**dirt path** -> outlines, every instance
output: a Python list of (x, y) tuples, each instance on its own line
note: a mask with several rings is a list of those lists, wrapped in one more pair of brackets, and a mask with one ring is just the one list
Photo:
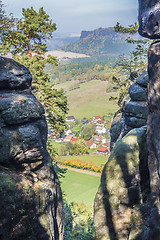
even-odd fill
[(66, 169), (77, 172), (86, 174), (94, 176), (101, 177), (101, 173), (97, 173), (85, 170), (73, 168), (66, 166), (57, 165), (61, 168)]

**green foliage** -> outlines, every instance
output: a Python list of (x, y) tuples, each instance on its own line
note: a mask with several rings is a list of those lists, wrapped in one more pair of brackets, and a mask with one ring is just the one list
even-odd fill
[[(131, 76), (135, 75), (136, 77), (140, 74), (145, 70), (147, 69), (147, 60), (148, 48), (150, 44), (150, 40), (138, 39), (134, 39), (133, 37), (129, 37), (126, 39), (127, 43), (133, 44), (136, 46), (134, 51), (131, 52), (129, 56), (126, 56), (122, 55), (116, 63), (117, 70), (118, 69), (119, 69), (118, 73), (125, 75), (122, 77), (118, 77), (115, 75), (113, 76), (112, 81), (115, 84), (114, 89), (117, 90), (119, 89), (119, 96), (117, 97), (110, 97), (110, 100), (116, 100), (119, 107), (122, 107), (123, 100), (128, 91), (129, 88), (132, 83), (131, 80), (134, 81), (134, 77)], [(133, 23), (135, 24), (130, 24), (128, 28), (122, 27), (119, 22), (114, 28), (116, 32), (129, 33), (130, 35), (134, 35), (138, 30), (138, 26), (139, 27), (137, 22)]]
[[(40, 207), (41, 202), (40, 201), (39, 195), (37, 195), (33, 186), (33, 183), (21, 174), (17, 174), (16, 172), (10, 171), (6, 168), (1, 167), (0, 170), (0, 212), (1, 226), (1, 230), (3, 229), (3, 232), (1, 231), (1, 237), (4, 239), (12, 239), (19, 238), (19, 235), (22, 240), (27, 239), (36, 239), (37, 232), (39, 228), (39, 223), (37, 218), (41, 216)], [(19, 234), (22, 228), (25, 229), (23, 235)], [(21, 221), (21, 225), (18, 229), (17, 227)]]
[(59, 167), (57, 164), (57, 161), (56, 163), (55, 159), (58, 154), (54, 147), (53, 146), (51, 141), (47, 141), (47, 149), (49, 153), (51, 158), (52, 158), (52, 163), (55, 171), (59, 179), (64, 178), (67, 170)]
[(126, 57), (123, 55), (121, 56), (119, 61), (117, 62), (118, 66), (120, 66), (122, 72), (129, 74), (134, 71), (142, 71), (146, 68), (147, 64), (147, 56), (149, 44), (152, 42), (150, 40), (142, 39), (141, 38), (137, 39), (137, 37), (133, 34), (137, 33), (139, 25), (136, 21), (134, 24), (129, 25), (129, 27), (127, 28), (121, 26), (120, 23), (117, 23), (117, 24), (114, 28), (116, 32), (128, 33), (131, 35), (126, 39), (127, 43), (133, 44), (137, 47), (134, 48), (136, 49), (131, 52), (129, 58), (127, 55)]
[(10, 15), (8, 17), (6, 13), (5, 12), (4, 5), (1, 0), (0, 1), (0, 52), (2, 52), (7, 53), (5, 52), (9, 51), (9, 42), (8, 42), (4, 45), (3, 46), (3, 41), (6, 37), (10, 42), (11, 34), (13, 32), (14, 22), (15, 24), (15, 19), (12, 14), (8, 14)]
[[(56, 24), (51, 22), (53, 21), (49, 19), (49, 17), (43, 9), (41, 7), (37, 13), (32, 6), (29, 10), (29, 8), (25, 9), (23, 7), (22, 12), (22, 17), (21, 19), (16, 21), (16, 31), (13, 32), (12, 38), (11, 40), (12, 52), (14, 55), (18, 53), (22, 54), (23, 53), (28, 54), (29, 57), (31, 57), (33, 53), (40, 54), (40, 55), (45, 53), (47, 49), (46, 42), (45, 44), (46, 40), (47, 39), (51, 38), (52, 34), (56, 29)], [(4, 40), (8, 41), (8, 38), (4, 39)]]
[(117, 22), (116, 26), (114, 28), (115, 32), (127, 33), (134, 34), (138, 32), (138, 26), (139, 28), (138, 22), (135, 22), (135, 23), (128, 26), (128, 28), (121, 26), (119, 22)]
[(33, 92), (39, 101), (44, 105), (46, 112), (46, 116), (50, 124), (56, 131), (63, 132), (65, 124), (65, 115), (68, 109), (67, 106), (67, 99), (65, 95), (63, 90), (56, 90), (53, 84), (50, 83), (50, 78), (48, 74), (44, 71), (46, 64), (57, 65), (57, 61), (56, 58), (49, 55), (45, 57), (46, 50), (47, 52), (46, 39), (52, 38), (52, 33), (56, 30), (56, 26), (41, 7), (37, 13), (32, 7), (26, 9), (22, 8), (22, 16), (23, 16), (20, 20), (16, 20), (16, 25), (14, 26), (14, 30), (10, 32), (10, 37), (7, 35), (3, 37), (2, 42), (2, 46), (9, 46), (13, 55), (16, 60), (28, 68), (29, 68), (33, 77), (33, 83), (32, 87)]
[(116, 97), (112, 96), (111, 95), (110, 100), (115, 100), (117, 101), (117, 105), (121, 108), (122, 107), (124, 98), (128, 92), (129, 87), (134, 83), (129, 79), (123, 78), (118, 78), (114, 76), (113, 77), (113, 81), (114, 85), (113, 89), (115, 90), (119, 90), (119, 94), (117, 98), (117, 95)]
[(71, 239), (78, 240), (93, 240), (94, 238), (94, 225), (93, 214), (93, 210), (90, 206), (90, 208), (83, 203), (75, 203), (77, 202), (68, 203), (64, 198), (65, 221), (64, 232), (64, 240), (73, 240)]
[(46, 66), (45, 71), (50, 75), (51, 79), (51, 81), (57, 84), (68, 82), (76, 79), (76, 83), (72, 84), (68, 90), (72, 90), (79, 87), (79, 84), (90, 81), (95, 80), (107, 81), (111, 79), (111, 68), (113, 72), (114, 71), (113, 67), (112, 69), (113, 63), (105, 61), (99, 61), (97, 65), (97, 61), (91, 61), (87, 62), (83, 61), (85, 62), (79, 62), (77, 63), (71, 62), (63, 64), (61, 63), (55, 68), (49, 65)]
[(84, 126), (84, 127), (82, 131), (81, 136), (84, 140), (88, 140), (92, 138), (92, 137), (95, 133), (96, 128), (95, 124), (91, 124)]
[(86, 170), (98, 173), (101, 173), (103, 169), (103, 167), (102, 166), (98, 166), (92, 163), (93, 162), (88, 162), (84, 161), (86, 162), (79, 160), (71, 160), (73, 159), (68, 160), (63, 158), (62, 160), (62, 158), (58, 158), (57, 161), (58, 164), (62, 166), (64, 166), (73, 167), (73, 168)]
[(87, 145), (84, 140), (79, 140), (75, 142), (69, 142), (65, 144), (65, 145), (61, 147), (60, 151), (60, 155), (65, 155), (69, 154), (72, 155), (87, 154), (89, 150), (89, 149)]

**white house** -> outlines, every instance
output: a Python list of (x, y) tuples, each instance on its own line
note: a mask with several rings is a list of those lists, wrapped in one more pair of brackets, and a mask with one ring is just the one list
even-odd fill
[(93, 136), (94, 141), (97, 145), (101, 145), (105, 143), (106, 143), (106, 138), (101, 135), (96, 136), (98, 135), (94, 135), (94, 138)]
[(71, 130), (69, 129), (65, 129), (64, 133), (65, 131), (65, 135), (68, 135), (66, 136), (73, 134)]
[(97, 148), (96, 142), (95, 144), (94, 142), (89, 140), (90, 141), (86, 141), (87, 146), (91, 149), (93, 149)]
[(74, 137), (71, 135), (66, 136), (63, 140), (63, 142), (67, 142), (65, 143), (72, 141), (70, 140)]
[(103, 125), (97, 125), (96, 128), (96, 130), (95, 130), (97, 134), (101, 134), (99, 135), (104, 134), (105, 134), (107, 130), (107, 128)]
[(90, 147), (90, 149), (94, 149), (98, 147), (97, 146), (94, 142)]

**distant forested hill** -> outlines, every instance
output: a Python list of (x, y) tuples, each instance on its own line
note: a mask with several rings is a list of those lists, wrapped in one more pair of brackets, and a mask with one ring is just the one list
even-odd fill
[(102, 55), (121, 54), (127, 54), (134, 49), (134, 45), (128, 44), (125, 40), (128, 36), (128, 34), (120, 33), (116, 33), (113, 28), (109, 27), (111, 28), (101, 28), (91, 31), (82, 31), (81, 34), (80, 38), (78, 41), (68, 44), (61, 48), (61, 50), (66, 51), (81, 53), (83, 53), (92, 56)]

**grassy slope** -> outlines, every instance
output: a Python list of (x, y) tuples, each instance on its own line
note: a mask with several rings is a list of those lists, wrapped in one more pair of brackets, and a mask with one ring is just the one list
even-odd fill
[[(56, 85), (57, 89), (63, 88), (65, 91), (68, 98), (69, 108), (68, 115), (73, 115), (76, 119), (80, 120), (84, 117), (89, 118), (95, 115), (102, 115), (100, 116), (106, 115), (110, 113), (114, 113), (117, 109), (116, 105), (113, 101), (109, 101), (109, 97), (115, 94), (106, 93), (106, 88), (108, 83), (104, 81), (93, 80), (93, 81), (88, 82), (80, 85), (80, 88), (75, 90), (69, 91), (69, 87), (73, 85), (76, 81), (65, 82), (64, 84), (60, 84)], [(62, 182), (61, 186), (69, 202), (75, 201), (76, 202), (82, 202), (82, 201), (86, 204), (93, 204), (94, 199), (100, 183), (100, 177), (93, 176), (75, 172), (68, 170), (65, 178), (61, 180)], [(77, 159), (84, 161), (90, 161), (97, 165), (104, 165), (107, 161), (107, 157), (91, 156), (69, 156), (65, 158), (70, 158)]]
[(98, 177), (81, 173), (75, 172), (69, 170), (68, 169), (64, 179), (61, 179), (61, 186), (62, 190), (65, 194), (68, 201), (69, 202), (74, 202), (72, 201), (79, 202), (83, 202), (87, 205), (93, 205), (94, 199), (100, 183), (100, 177)]
[(79, 120), (83, 118), (84, 117), (89, 118), (94, 116), (95, 115), (102, 115), (100, 116), (106, 115), (110, 113), (114, 113), (117, 109), (116, 105), (113, 101), (109, 101), (109, 97), (112, 95), (116, 96), (116, 93), (106, 93), (107, 84), (109, 84), (105, 81), (94, 80), (80, 85), (80, 88), (70, 91), (68, 91), (69, 87), (74, 82), (67, 82), (63, 84), (59, 84), (55, 86), (58, 89), (63, 87), (66, 92), (66, 93), (68, 100), (69, 106), (69, 110), (68, 115), (74, 115), (75, 118)]

